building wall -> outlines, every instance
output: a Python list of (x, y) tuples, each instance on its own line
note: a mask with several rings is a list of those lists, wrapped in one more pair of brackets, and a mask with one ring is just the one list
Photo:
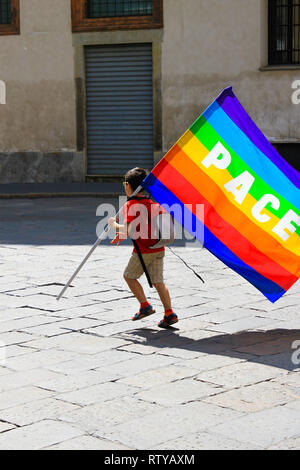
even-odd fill
[(152, 42), (154, 46), (155, 162), (165, 153), (210, 103), (226, 87), (231, 85), (243, 105), (269, 139), (275, 142), (300, 142), (300, 105), (291, 104), (292, 82), (300, 78), (300, 67), (275, 70), (267, 67), (267, 51), (268, 47), (267, 0), (164, 0), (164, 30), (111, 31), (107, 32), (72, 33), (70, 0), (20, 0), (21, 8), (21, 35), (0, 37), (0, 79), (5, 81), (7, 88), (7, 104), (0, 106), (0, 183), (21, 182), (63, 182), (84, 181), (86, 176), (84, 77), (83, 46), (90, 44), (110, 44), (144, 42)]
[(70, 0), (21, 0), (20, 5), (21, 34), (13, 36), (0, 36), (0, 79), (6, 83), (6, 105), (0, 105), (0, 183), (16, 182), (77, 181), (83, 178), (82, 163), (82, 156), (76, 152), (76, 114), (73, 49), (72, 42)]
[(164, 151), (166, 151), (224, 88), (232, 84), (235, 93), (248, 112), (271, 141), (290, 141), (300, 142), (300, 105), (291, 104), (292, 82), (300, 78), (300, 69), (260, 71), (267, 63), (268, 40), (267, 31), (268, 27), (267, 0), (164, 0), (165, 28), (162, 48), (163, 106), (163, 123)]

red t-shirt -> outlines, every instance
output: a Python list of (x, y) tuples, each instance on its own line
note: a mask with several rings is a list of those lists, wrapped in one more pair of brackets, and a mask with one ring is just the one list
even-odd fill
[[(139, 236), (136, 241), (140, 249), (141, 253), (155, 253), (165, 251), (165, 247), (151, 249), (150, 246), (152, 246), (157, 242), (157, 238), (153, 238), (154, 234), (152, 231), (154, 230), (153, 218), (158, 215), (167, 212), (157, 203), (155, 203), (150, 199), (146, 197), (138, 197), (135, 199), (127, 202), (124, 207), (124, 224), (132, 223), (131, 234), (132, 238), (135, 233)], [(132, 251), (136, 253), (136, 248)]]

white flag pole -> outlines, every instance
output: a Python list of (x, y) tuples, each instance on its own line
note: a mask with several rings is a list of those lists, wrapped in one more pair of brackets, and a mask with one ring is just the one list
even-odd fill
[[(85, 264), (97, 247), (105, 237), (106, 234), (110, 231), (110, 227), (108, 225), (99, 237), (84, 259), (73, 274), (55, 300), (59, 301), (72, 282), (78, 274)], [(130, 197), (137, 195), (140, 191), (144, 189), (142, 186), (139, 186)], [(124, 204), (123, 206), (116, 215), (117, 218), (120, 214), (124, 207)]]

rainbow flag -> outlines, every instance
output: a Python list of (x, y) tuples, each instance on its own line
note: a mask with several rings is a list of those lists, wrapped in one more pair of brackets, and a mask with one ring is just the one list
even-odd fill
[[(183, 220), (178, 213), (171, 211), (180, 223), (198, 239), (216, 257), (252, 284), (274, 304), (298, 279), (300, 274), (300, 174), (281, 157), (247, 114), (232, 91), (232, 87), (227, 87), (194, 123), (152, 171), (142, 184), (159, 203), (171, 206), (176, 204), (181, 206), (182, 212), (190, 215)], [(197, 210), (199, 204), (204, 206), (204, 218), (200, 220)]]

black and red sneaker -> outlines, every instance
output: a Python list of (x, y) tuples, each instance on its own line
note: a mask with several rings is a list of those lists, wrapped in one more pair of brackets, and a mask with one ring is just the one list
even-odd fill
[(132, 318), (132, 321), (137, 321), (147, 317), (155, 313), (155, 311), (151, 305), (150, 305), (145, 308), (140, 308), (139, 312), (135, 314)]
[(162, 328), (167, 328), (175, 324), (179, 321), (177, 315), (174, 313), (171, 314), (166, 316), (166, 314), (163, 319), (158, 324), (159, 327)]

